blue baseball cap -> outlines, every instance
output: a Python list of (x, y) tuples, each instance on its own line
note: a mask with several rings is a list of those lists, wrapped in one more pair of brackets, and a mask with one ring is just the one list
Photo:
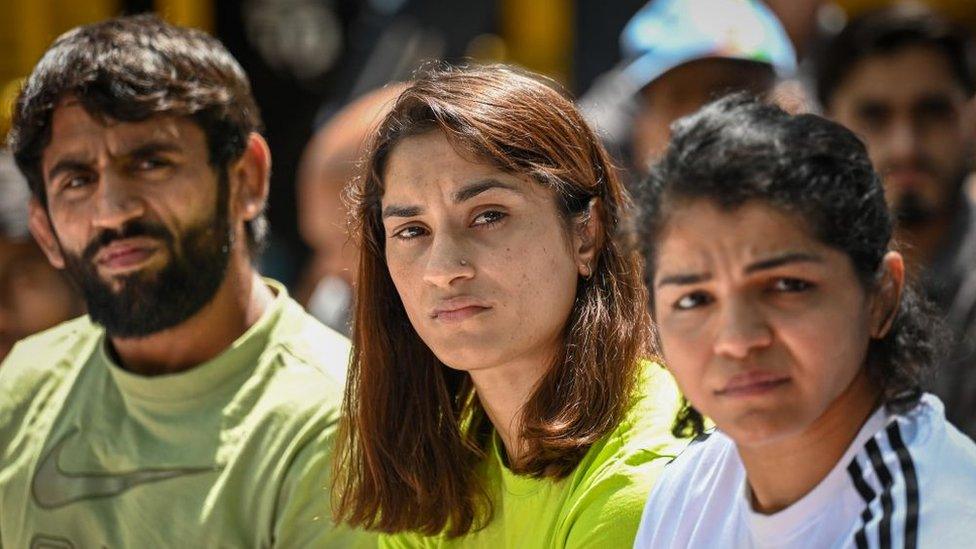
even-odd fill
[(725, 58), (752, 61), (771, 65), (779, 77), (792, 76), (796, 70), (796, 53), (778, 18), (759, 0), (650, 0), (626, 25), (621, 35), (621, 47), (625, 58), (633, 60), (624, 68), (624, 75), (637, 90), (642, 88), (673, 68), (695, 60), (709, 58)]

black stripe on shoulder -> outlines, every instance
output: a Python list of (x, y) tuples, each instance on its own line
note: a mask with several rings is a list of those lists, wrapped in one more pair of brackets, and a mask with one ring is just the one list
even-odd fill
[(871, 438), (865, 446), (873, 468), (882, 484), (881, 498), (881, 502), (883, 513), (879, 525), (879, 547), (882, 549), (891, 549), (891, 523), (893, 511), (893, 503), (891, 495), (891, 488), (893, 484), (893, 477), (885, 464), (879, 447), (875, 439)]
[(920, 501), (918, 479), (916, 469), (910, 453), (902, 438), (899, 424), (896, 420), (887, 429), (890, 442), (898, 457), (906, 487), (906, 517), (904, 537), (904, 548), (909, 549), (915, 549), (917, 544)]
[(868, 483), (863, 479), (863, 472), (855, 456), (851, 461), (847, 468), (848, 473), (857, 491), (865, 503), (864, 509), (861, 514), (862, 525), (855, 535), (855, 541), (857, 549), (867, 549), (866, 528), (872, 517), (872, 513), (870, 507), (871, 502), (875, 499), (876, 495), (874, 491)]

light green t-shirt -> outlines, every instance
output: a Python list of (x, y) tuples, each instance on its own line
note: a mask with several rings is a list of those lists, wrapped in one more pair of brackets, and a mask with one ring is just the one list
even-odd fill
[(349, 350), (349, 341), (310, 318), (278, 283), (266, 281), (277, 295), (260, 319), (218, 357), (185, 372), (151, 377), (137, 376), (118, 367), (108, 355), (104, 331), (85, 316), (20, 342), (0, 368), (0, 548), (42, 547), (178, 548), (217, 547), (350, 547), (370, 539), (362, 534), (332, 526), (329, 501), (330, 449), (338, 415)]
[(482, 466), (481, 475), (492, 499), (494, 513), (488, 525), (481, 530), (452, 540), (443, 536), (425, 537), (418, 534), (406, 533), (380, 537), (380, 548), (429, 547), (453, 547), (499, 549), (620, 548), (632, 546), (648, 494), (665, 464), (685, 446), (688, 441), (673, 438), (670, 432), (679, 404), (679, 393), (669, 373), (656, 364), (648, 364), (643, 381), (643, 397), (636, 402), (618, 427), (591, 447), (574, 471), (566, 478), (556, 481), (513, 474), (504, 464), (498, 440), (494, 437), (489, 457)]

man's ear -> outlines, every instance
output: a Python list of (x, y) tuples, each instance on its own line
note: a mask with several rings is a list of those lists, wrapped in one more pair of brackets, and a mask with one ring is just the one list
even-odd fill
[(602, 249), (603, 241), (605, 237), (603, 230), (603, 208), (601, 198), (595, 197), (590, 200), (587, 210), (576, 223), (574, 235), (574, 246), (579, 274), (585, 278), (589, 278), (593, 274), (594, 265), (598, 252)]
[(871, 309), (871, 337), (875, 339), (881, 339), (887, 334), (897, 315), (900, 305), (905, 282), (905, 268), (903, 258), (899, 252), (889, 251), (882, 260), (882, 271), (878, 282), (877, 289)]
[(36, 198), (31, 198), (28, 205), (29, 211), (28, 221), (29, 229), (38, 244), (47, 257), (50, 263), (57, 269), (63, 269), (65, 265), (64, 259), (60, 245), (54, 233), (47, 211)]
[(271, 157), (269, 148), (263, 137), (257, 133), (252, 132), (248, 138), (247, 146), (242, 156), (229, 169), (231, 205), (231, 211), (234, 218), (244, 221), (254, 220), (264, 210), (269, 192), (271, 163)]

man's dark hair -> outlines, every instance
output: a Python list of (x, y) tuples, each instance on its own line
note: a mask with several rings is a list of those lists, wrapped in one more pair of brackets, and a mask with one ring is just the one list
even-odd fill
[[(188, 117), (197, 123), (206, 135), (210, 163), (218, 171), (220, 184), (227, 184), (227, 170), (230, 163), (240, 158), (247, 146), (249, 133), (261, 131), (260, 115), (243, 69), (218, 40), (201, 31), (169, 25), (151, 14), (117, 18), (76, 28), (60, 36), (45, 53), (24, 85), (15, 107), (9, 144), (34, 196), (46, 207), (47, 200), (40, 158), (51, 137), (52, 113), (67, 96), (75, 99), (93, 117), (128, 122), (142, 121), (158, 114)], [(260, 250), (266, 231), (266, 219), (263, 213), (246, 224), (248, 245), (253, 255)]]
[(967, 32), (926, 7), (912, 4), (901, 4), (872, 11), (854, 19), (812, 58), (817, 99), (824, 108), (828, 108), (834, 94), (854, 67), (865, 58), (877, 55), (890, 55), (906, 47), (931, 47), (943, 54), (951, 69), (953, 75), (969, 97), (976, 91), (976, 74), (973, 46)]
[[(653, 289), (659, 241), (673, 211), (693, 201), (705, 200), (730, 211), (754, 200), (799, 217), (821, 242), (848, 255), (863, 286), (871, 292), (877, 287), (884, 257), (891, 243), (892, 223), (880, 179), (874, 171), (863, 143), (848, 129), (813, 114), (790, 115), (779, 108), (740, 94), (719, 100), (675, 124), (669, 148), (639, 190), (640, 216), (638, 230), (646, 261), (646, 283)], [(938, 359), (940, 349), (940, 330), (930, 307), (907, 285), (890, 329), (884, 337), (870, 342), (866, 362), (867, 374), (880, 387), (887, 405), (899, 407), (918, 400), (924, 370)], [(702, 431), (702, 417), (686, 404), (675, 426), (675, 432), (687, 435)]]

